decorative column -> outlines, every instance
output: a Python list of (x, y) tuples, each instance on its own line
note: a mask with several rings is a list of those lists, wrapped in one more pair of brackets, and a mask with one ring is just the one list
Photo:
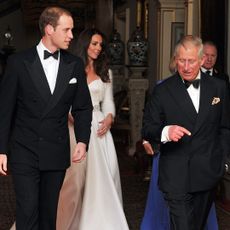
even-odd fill
[(147, 30), (144, 26), (145, 18), (143, 18), (143, 15), (147, 14), (147, 8), (146, 10), (147, 4), (143, 4), (147, 1), (140, 0), (136, 0), (136, 28), (127, 43), (127, 49), (129, 57), (129, 65), (127, 66), (129, 73), (129, 81), (128, 85), (129, 91), (129, 97), (130, 123), (131, 141), (129, 151), (129, 155), (134, 155), (136, 148), (136, 143), (141, 140), (141, 132), (143, 112), (145, 101), (145, 95), (149, 85), (148, 80), (143, 78), (144, 74), (145, 74), (147, 69), (148, 57), (147, 53), (148, 49), (148, 41), (144, 35), (142, 27)]
[(144, 36), (147, 40), (148, 36), (148, 31), (149, 17), (149, 4), (148, 0), (145, 0), (144, 5)]
[(128, 86), (128, 80), (125, 76), (125, 66), (123, 65), (110, 65), (110, 69), (112, 70), (113, 78), (113, 90), (114, 94), (118, 92), (123, 90), (127, 90)]
[(137, 27), (141, 27), (142, 19), (142, 0), (136, 0), (136, 8), (137, 6), (136, 13), (136, 25)]
[(121, 40), (120, 35), (115, 29), (110, 38), (110, 42), (108, 44), (107, 48), (108, 58), (109, 56), (110, 69), (112, 70), (113, 76), (113, 87), (114, 93), (126, 89), (127, 91), (127, 78), (125, 78), (125, 74), (124, 57), (124, 52), (125, 46), (123, 41)]
[(130, 73), (129, 86), (129, 101), (130, 115), (131, 137), (131, 141), (129, 151), (129, 155), (133, 155), (135, 152), (136, 144), (141, 138), (141, 132), (142, 122), (143, 112), (145, 101), (145, 97), (146, 91), (148, 88), (148, 80), (143, 78), (143, 74), (147, 69), (147, 67), (141, 66), (128, 66), (128, 69)]
[(201, 13), (200, 6), (200, 1), (198, 0), (185, 0), (184, 5), (185, 3), (185, 34), (189, 34), (193, 35), (200, 36), (201, 20), (200, 11)]
[(158, 61), (157, 70), (157, 80), (161, 80), (171, 75), (168, 67), (174, 49), (173, 44), (176, 39), (180, 36), (180, 31), (176, 28), (178, 28), (178, 22), (183, 24), (185, 16), (185, 0), (159, 0), (158, 9), (158, 32), (157, 30), (158, 37), (156, 38), (157, 42), (157, 63)]

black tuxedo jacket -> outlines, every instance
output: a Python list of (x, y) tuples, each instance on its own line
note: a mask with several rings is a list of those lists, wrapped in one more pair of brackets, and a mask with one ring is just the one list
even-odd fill
[(213, 69), (213, 75), (212, 76), (219, 78), (223, 80), (225, 80), (229, 85), (229, 78), (227, 74), (218, 72), (216, 69)]
[(10, 162), (25, 163), (37, 166), (42, 170), (55, 170), (67, 168), (70, 164), (70, 153), (68, 123), (68, 114), (71, 107), (71, 112), (75, 120), (74, 126), (76, 135), (76, 142), (80, 141), (88, 144), (90, 133), (92, 114), (92, 104), (86, 80), (83, 62), (79, 58), (72, 55), (65, 51), (61, 50), (59, 67), (55, 89), (53, 95), (51, 94), (47, 80), (35, 46), (26, 51), (13, 55), (9, 58), (5, 74), (1, 83), (0, 94), (0, 153), (5, 153), (9, 155)]
[(190, 192), (206, 190), (213, 188), (224, 173), (224, 167), (225, 157), (229, 154), (230, 148), (230, 107), (229, 96), (224, 81), (214, 78), (207, 78), (204, 73), (201, 73), (199, 113), (197, 113), (193, 105), (192, 101), (182, 80), (177, 72), (175, 75), (167, 79), (160, 84), (156, 86), (150, 99), (145, 108), (143, 120), (142, 136), (144, 140), (149, 140), (153, 142), (160, 142), (162, 130), (166, 125), (179, 125), (184, 127), (190, 131), (192, 135), (190, 136), (185, 135), (182, 139), (177, 142), (172, 142), (162, 143), (160, 149), (161, 154), (159, 164), (159, 183), (160, 189), (166, 192)]

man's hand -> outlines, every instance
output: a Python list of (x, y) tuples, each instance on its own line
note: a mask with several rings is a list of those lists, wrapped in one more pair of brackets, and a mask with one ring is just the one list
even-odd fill
[(0, 154), (0, 174), (5, 175), (7, 175), (7, 158), (6, 154)]
[(186, 129), (186, 128), (176, 125), (172, 125), (172, 127), (171, 125), (168, 131), (168, 136), (171, 141), (177, 142), (185, 135), (191, 136), (191, 132)]
[(147, 154), (152, 155), (154, 154), (154, 151), (151, 145), (148, 141), (144, 140), (143, 141), (143, 146)]
[(86, 155), (86, 144), (82, 142), (78, 142), (75, 148), (75, 150), (72, 157), (72, 161), (75, 163), (78, 163), (85, 159)]

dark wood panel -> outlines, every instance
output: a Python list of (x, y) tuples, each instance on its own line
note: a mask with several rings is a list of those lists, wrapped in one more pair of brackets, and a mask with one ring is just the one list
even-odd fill
[(42, 0), (38, 1), (30, 0), (21, 0), (21, 4), (23, 15), (24, 21), (27, 26), (33, 26), (37, 25), (39, 17), (44, 8), (48, 7), (49, 6), (59, 6), (68, 9), (73, 15), (74, 20), (75, 24), (75, 30), (80, 30), (84, 27), (86, 23), (89, 24), (89, 23), (94, 21), (95, 19), (95, 4), (96, 0), (84, 0), (86, 1), (78, 0)]
[(215, 0), (202, 0), (201, 3), (201, 36), (203, 41), (210, 40), (214, 42), (217, 46), (218, 50), (218, 54), (217, 65), (220, 70), (226, 70), (226, 58), (227, 52), (226, 54), (227, 48), (226, 50), (227, 44), (227, 9), (228, 1), (226, 0), (217, 1)]
[(4, 16), (10, 13), (15, 10), (20, 8), (20, 0), (1, 0), (0, 3), (0, 17)]

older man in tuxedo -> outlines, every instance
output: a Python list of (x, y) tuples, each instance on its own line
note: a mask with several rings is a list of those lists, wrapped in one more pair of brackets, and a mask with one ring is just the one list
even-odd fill
[(205, 41), (203, 44), (203, 52), (205, 56), (205, 59), (203, 64), (201, 68), (201, 69), (205, 74), (206, 72), (209, 76), (213, 76), (224, 80), (229, 84), (229, 78), (227, 74), (219, 72), (215, 67), (218, 53), (216, 45), (211, 41)]
[(175, 48), (175, 59), (178, 72), (155, 87), (151, 97), (145, 108), (143, 119), (142, 137), (147, 141), (161, 143), (160, 150), (161, 155), (159, 162), (159, 187), (163, 192), (169, 206), (170, 212), (171, 229), (176, 230), (203, 230), (211, 204), (213, 201), (213, 191), (218, 182), (223, 175), (225, 167), (225, 158), (229, 154), (230, 148), (229, 144), (230, 138), (230, 106), (229, 96), (225, 82), (216, 78), (208, 78), (199, 70), (204, 61), (202, 40), (200, 38), (188, 35), (182, 38)]
[(78, 58), (65, 51), (68, 47), (72, 38), (73, 20), (71, 14), (67, 10), (57, 7), (48, 7), (42, 13), (39, 20), (39, 24), (42, 35), (42, 39), (38, 45), (32, 48), (14, 55), (9, 58), (5, 74), (1, 83), (0, 96), (0, 174), (7, 175), (7, 163), (9, 162), (15, 188), (17, 204), (16, 209), (16, 230), (23, 230), (56, 230), (56, 214), (59, 192), (62, 185), (66, 169), (70, 164), (70, 153), (68, 123), (68, 116), (70, 109), (75, 121), (74, 125), (77, 145), (72, 160), (78, 162), (85, 157), (90, 134), (92, 111), (92, 104), (86, 80), (83, 62)]

